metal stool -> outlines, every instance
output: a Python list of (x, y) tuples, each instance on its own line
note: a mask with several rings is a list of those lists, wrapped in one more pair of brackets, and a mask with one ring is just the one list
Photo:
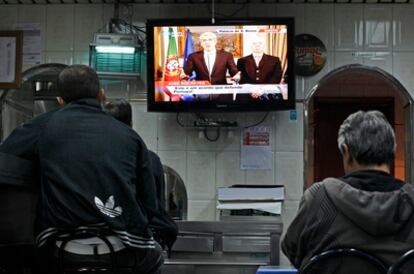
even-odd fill
[(351, 248), (343, 248), (339, 249), (333, 249), (325, 251), (311, 258), (307, 264), (298, 272), (301, 274), (348, 274), (353, 273), (376, 274), (386, 274), (387, 268), (383, 262), (378, 258), (363, 251)]
[(411, 249), (401, 256), (398, 260), (398, 261), (393, 264), (389, 269), (387, 273), (388, 274), (406, 274), (413, 273), (414, 271), (414, 249)]
[[(80, 273), (89, 274), (102, 274), (100, 273), (109, 274), (119, 274), (117, 266), (114, 248), (107, 238), (108, 234), (103, 231), (99, 229), (90, 228), (78, 229), (72, 231), (60, 233), (56, 240), (62, 241), (58, 251), (58, 259), (59, 273), (62, 274)], [(65, 247), (71, 240), (91, 238), (92, 237), (96, 237), (102, 240), (106, 245), (109, 249), (109, 263), (96, 262), (96, 263), (93, 262), (87, 265), (82, 265), (81, 263), (74, 265), (69, 265), (65, 260)], [(122, 273), (127, 273), (123, 271)], [(131, 271), (128, 273), (132, 273)]]

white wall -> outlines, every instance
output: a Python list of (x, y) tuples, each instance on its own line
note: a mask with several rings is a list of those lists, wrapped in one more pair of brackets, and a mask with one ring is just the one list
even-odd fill
[[(414, 5), (404, 4), (384, 5), (360, 4), (255, 4), (244, 6), (236, 4), (216, 4), (216, 11), (223, 15), (230, 15), (240, 8), (235, 17), (255, 17), (294, 16), (296, 20), (296, 33), (312, 33), (323, 41), (328, 50), (327, 63), (323, 70), (315, 76), (307, 78), (297, 77), (297, 101), (298, 121), (289, 121), (289, 112), (272, 112), (263, 124), (272, 126), (273, 130), (272, 138), (274, 159), (274, 168), (270, 171), (243, 171), (239, 169), (240, 155), (240, 131), (236, 131), (233, 138), (228, 138), (224, 135), (216, 143), (198, 138), (198, 130), (181, 128), (176, 122), (176, 114), (167, 114), (147, 113), (145, 103), (134, 103), (134, 125), (149, 147), (158, 153), (164, 163), (174, 168), (183, 178), (188, 191), (189, 203), (189, 220), (213, 220), (217, 218), (215, 207), (215, 189), (220, 186), (225, 186), (237, 183), (282, 184), (286, 186), (286, 201), (284, 205), (283, 217), (286, 227), (296, 212), (303, 188), (303, 99), (315, 83), (328, 72), (345, 64), (356, 63), (377, 66), (392, 74), (413, 94), (414, 80), (414, 33), (411, 28)], [(43, 62), (59, 62), (68, 64), (81, 63), (88, 64), (88, 45), (92, 40), (92, 35), (106, 23), (112, 15), (113, 6), (100, 4), (88, 5), (66, 5), (0, 5), (0, 30), (12, 29), (15, 23), (40, 23), (43, 42)], [(133, 5), (133, 21), (142, 22), (149, 18), (174, 17), (178, 18), (207, 16), (208, 12), (207, 6), (182, 4), (147, 4)], [(221, 115), (228, 120), (235, 120), (244, 125), (260, 120), (264, 113), (250, 113), (246, 114)], [(356, 51), (375, 51), (385, 53), (382, 57), (370, 58), (354, 57), (352, 53)], [(192, 119), (192, 115), (181, 115), (180, 119)], [(286, 263), (286, 259), (282, 259), (282, 263)]]

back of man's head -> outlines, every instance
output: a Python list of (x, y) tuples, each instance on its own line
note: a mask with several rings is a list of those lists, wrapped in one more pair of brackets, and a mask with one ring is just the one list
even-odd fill
[(348, 116), (339, 128), (338, 137), (338, 146), (342, 154), (344, 145), (348, 147), (349, 152), (354, 160), (363, 165), (377, 165), (386, 164), (390, 165), (394, 161), (396, 145), (394, 131), (384, 115), (378, 111), (358, 111)]
[(57, 84), (59, 96), (67, 103), (80, 99), (85, 98), (97, 98), (99, 93), (99, 79), (97, 73), (91, 68), (85, 65), (71, 65), (62, 70), (59, 75)]
[(128, 125), (128, 126), (132, 126), (132, 109), (130, 104), (127, 100), (123, 99), (117, 99), (115, 100), (106, 102), (104, 106), (104, 110), (110, 114), (115, 118), (120, 121)]

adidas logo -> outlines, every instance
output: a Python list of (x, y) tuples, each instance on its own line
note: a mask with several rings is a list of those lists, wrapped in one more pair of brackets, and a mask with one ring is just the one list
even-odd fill
[(105, 204), (97, 197), (95, 196), (94, 198), (95, 204), (97, 207), (101, 212), (102, 213), (112, 218), (119, 216), (122, 214), (122, 207), (119, 206), (115, 207), (115, 205), (114, 196), (112, 195), (107, 199)]

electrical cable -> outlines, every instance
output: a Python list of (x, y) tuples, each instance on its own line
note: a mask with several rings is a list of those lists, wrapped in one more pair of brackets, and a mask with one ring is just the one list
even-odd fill
[(185, 124), (181, 123), (181, 121), (179, 119), (180, 112), (177, 112), (176, 119), (177, 124), (182, 127), (187, 127)]
[(244, 126), (242, 127), (246, 129), (248, 128), (259, 125), (265, 121), (269, 113), (268, 111), (262, 118), (259, 122), (246, 126)]
[(215, 24), (215, 17), (214, 19), (215, 15), (214, 12), (216, 11), (214, 9), (215, 5), (214, 7), (215, 1), (216, 0), (212, 0), (212, 13), (211, 11), (212, 15), (211, 23), (214, 24)]
[[(146, 32), (138, 27), (139, 26), (136, 26), (127, 22), (126, 20), (122, 19), (118, 19), (120, 23), (124, 25), (128, 28), (129, 26), (130, 33), (136, 34), (138, 38), (141, 45), (145, 45), (146, 39), (146, 37), (141, 37), (141, 35), (137, 34), (139, 33), (142, 34), (146, 35)], [(137, 31), (135, 32), (133, 30)]]
[[(115, 33), (115, 29), (118, 33), (127, 33), (129, 30), (129, 33), (135, 34), (138, 38), (138, 40), (141, 45), (145, 45), (146, 41), (146, 31), (143, 30), (139, 27), (133, 24), (128, 23), (126, 20), (119, 18), (111, 18), (109, 22), (105, 24), (97, 30), (97, 33), (99, 33), (104, 29), (110, 33)], [(109, 30), (106, 28), (109, 27)], [(36, 0), (31, 0), (34, 1)], [(144, 28), (146, 27), (141, 27)]]
[[(229, 14), (226, 14), (215, 12), (215, 10), (211, 10), (209, 5), (207, 5), (207, 10), (213, 14), (214, 11), (214, 15), (218, 15), (218, 16), (226, 18), (230, 18), (234, 16), (243, 9), (247, 7), (246, 3), (235, 3), (232, 5), (241, 5), (240, 7), (235, 10), (235, 11), (228, 15)], [(214, 3), (214, 0), (211, 1)], [(212, 23), (214, 24), (213, 21)]]
[(216, 129), (216, 137), (214, 138), (210, 138), (207, 133), (207, 128), (204, 128), (203, 130), (204, 136), (208, 141), (212, 142), (216, 142), (220, 137), (220, 129), (218, 126)]
[[(177, 112), (176, 117), (176, 121), (179, 126), (184, 128), (189, 127), (195, 127), (200, 129), (199, 134), (203, 133), (204, 137), (209, 141), (211, 142), (215, 142), (220, 138), (221, 132), (221, 127), (224, 127), (220, 125), (219, 124), (218, 126), (216, 121), (210, 121), (212, 124), (216, 124), (217, 125), (210, 125), (206, 124), (206, 126), (197, 125), (196, 123), (197, 121), (194, 122), (194, 126), (185, 124), (180, 121), (180, 112)], [(209, 123), (209, 120), (200, 113), (195, 113), (196, 117), (203, 122)], [(216, 130), (216, 136), (213, 138), (209, 136), (208, 131), (209, 129), (213, 129), (215, 128)], [(264, 116), (263, 121), (265, 118)]]

